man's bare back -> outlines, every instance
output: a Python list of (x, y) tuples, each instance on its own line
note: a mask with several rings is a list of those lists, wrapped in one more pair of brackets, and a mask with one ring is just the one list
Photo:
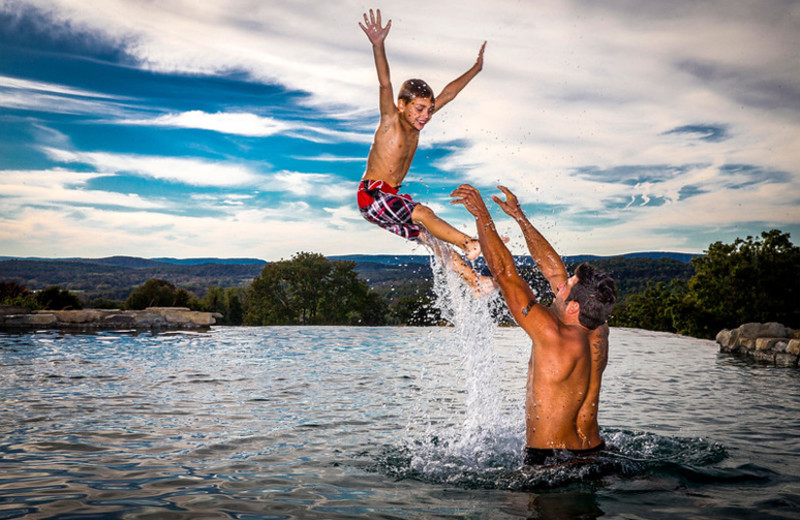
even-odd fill
[[(549, 449), (583, 449), (583, 443), (574, 426), (576, 418), (586, 399), (589, 377), (589, 373), (591, 369), (588, 354), (589, 346), (584, 334), (579, 331), (569, 330), (555, 333), (549, 340), (540, 339), (537, 344), (532, 345), (526, 397), (526, 445), (530, 447)], [(554, 344), (546, 345), (546, 341)]]
[(600, 435), (598, 420), (599, 400), (603, 374), (608, 362), (608, 343), (609, 329), (608, 325), (604, 324), (591, 332), (589, 338), (590, 345), (591, 367), (589, 382), (586, 398), (578, 414), (577, 423), (578, 434), (583, 441), (584, 449), (589, 449), (603, 443), (603, 439)]

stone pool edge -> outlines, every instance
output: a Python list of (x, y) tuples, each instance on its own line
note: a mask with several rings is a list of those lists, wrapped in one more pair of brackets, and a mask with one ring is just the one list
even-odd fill
[(740, 356), (749, 357), (761, 362), (770, 363), (776, 366), (797, 368), (800, 360), (800, 330), (794, 330), (776, 322), (767, 323), (746, 323), (735, 329), (723, 329), (716, 335), (716, 341), (720, 346), (720, 351)]
[(143, 310), (100, 309), (28, 311), (22, 308), (11, 309), (7, 308), (0, 312), (0, 331), (48, 329), (83, 330), (182, 330), (205, 329), (215, 324), (217, 319), (223, 316), (218, 313), (195, 311), (182, 307), (150, 307)]

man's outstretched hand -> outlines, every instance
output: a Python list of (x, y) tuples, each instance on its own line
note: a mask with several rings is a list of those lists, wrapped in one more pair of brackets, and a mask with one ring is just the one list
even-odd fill
[(500, 185), (496, 187), (501, 190), (506, 196), (505, 202), (496, 195), (492, 196), (492, 200), (499, 205), (504, 212), (511, 217), (517, 220), (524, 218), (524, 215), (518, 201), (517, 197), (506, 187)]
[(467, 184), (462, 184), (451, 193), (454, 200), (451, 200), (451, 204), (461, 204), (477, 219), (479, 218), (490, 219), (489, 212), (478, 190), (472, 186)]
[(391, 20), (388, 21), (385, 27), (381, 27), (381, 13), (379, 8), (376, 13), (371, 9), (369, 9), (369, 19), (367, 13), (363, 13), (364, 23), (359, 22), (359, 25), (365, 33), (373, 45), (376, 45), (383, 42), (388, 34), (391, 27)]

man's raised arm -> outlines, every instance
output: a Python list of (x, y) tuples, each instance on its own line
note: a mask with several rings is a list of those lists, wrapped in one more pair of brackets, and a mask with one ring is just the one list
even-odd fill
[(388, 21), (385, 27), (381, 27), (381, 13), (379, 8), (375, 14), (372, 9), (369, 9), (369, 17), (364, 12), (364, 25), (359, 21), (359, 25), (365, 33), (372, 44), (375, 63), (378, 76), (380, 91), (379, 103), (381, 116), (391, 114), (395, 107), (389, 67), (386, 56), (384, 43), (391, 27), (391, 20)]
[(483, 58), (486, 42), (484, 42), (481, 47), (475, 64), (467, 71), (444, 87), (444, 89), (435, 97), (435, 112), (439, 110), (448, 103), (453, 100), (460, 91), (482, 70), (483, 64)]
[(509, 309), (516, 321), (522, 326), (528, 311), (536, 300), (534, 292), (519, 275), (515, 266), (513, 256), (496, 230), (492, 219), (478, 190), (470, 185), (465, 184), (460, 186), (450, 194), (454, 199), (450, 203), (461, 204), (475, 217), (482, 254), (495, 280), (500, 287)]
[(492, 196), (492, 200), (500, 206), (503, 211), (517, 221), (523, 233), (531, 256), (539, 269), (548, 281), (555, 294), (559, 285), (566, 282), (568, 278), (568, 274), (562, 260), (552, 246), (530, 222), (524, 214), (515, 195), (508, 189), (503, 186), (497, 186), (505, 194), (506, 198), (505, 202), (497, 196)]

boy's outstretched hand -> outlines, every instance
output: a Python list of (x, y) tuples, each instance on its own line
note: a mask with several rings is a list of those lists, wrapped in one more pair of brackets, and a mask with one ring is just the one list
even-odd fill
[(484, 56), (484, 52), (486, 45), (487, 41), (484, 41), (479, 51), (478, 57), (476, 61), (476, 65), (478, 69), (478, 71), (481, 71), (483, 66)]
[[(364, 24), (359, 21), (359, 25), (365, 33), (373, 45), (376, 45), (383, 42), (388, 34), (391, 27), (391, 20), (388, 21), (385, 27), (381, 27), (381, 13), (379, 8), (376, 13), (371, 9), (369, 9), (369, 19), (366, 12), (363, 16)], [(482, 61), (482, 49), (478, 59)]]

